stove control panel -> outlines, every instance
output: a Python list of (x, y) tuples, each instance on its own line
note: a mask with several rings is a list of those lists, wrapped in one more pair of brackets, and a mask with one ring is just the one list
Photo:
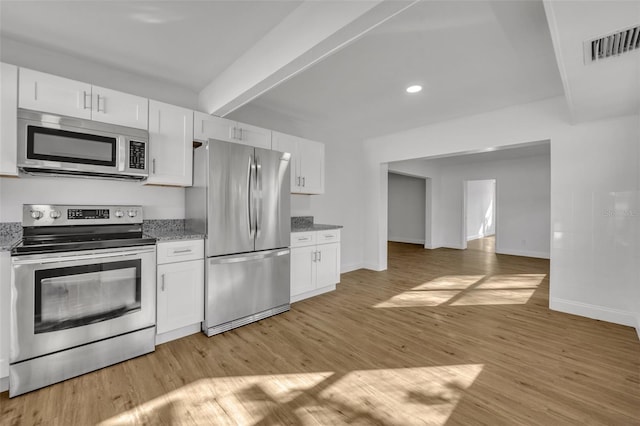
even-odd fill
[(22, 226), (54, 226), (87, 225), (136, 224), (142, 223), (143, 219), (142, 210), (142, 206), (90, 206), (68, 205), (23, 205), (23, 215)]

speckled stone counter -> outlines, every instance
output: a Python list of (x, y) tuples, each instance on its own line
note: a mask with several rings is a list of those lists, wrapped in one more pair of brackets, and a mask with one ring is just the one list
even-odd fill
[(185, 226), (185, 220), (181, 219), (168, 219), (164, 220), (145, 220), (143, 223), (143, 234), (148, 237), (156, 238), (159, 241), (169, 241), (195, 239), (199, 239), (204, 238), (204, 234), (192, 231)]
[(22, 226), (20, 222), (5, 222), (0, 224), (0, 251), (6, 251), (10, 250), (13, 245), (21, 239), (22, 235)]
[(299, 232), (320, 231), (325, 230), (340, 229), (344, 227), (340, 225), (318, 224), (314, 223), (314, 219), (313, 216), (301, 216), (295, 217), (291, 217), (291, 232)]

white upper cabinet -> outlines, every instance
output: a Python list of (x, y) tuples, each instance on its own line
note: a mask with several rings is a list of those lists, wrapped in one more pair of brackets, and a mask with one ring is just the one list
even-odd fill
[(288, 152), (292, 154), (291, 165), (291, 192), (303, 194), (320, 194), (324, 193), (324, 155), (324, 144), (295, 136), (289, 135), (273, 131), (273, 149), (279, 151)]
[(86, 83), (27, 69), (21, 67), (19, 83), (19, 107), (27, 109), (53, 113), (78, 118), (91, 119), (91, 85)]
[(22, 68), (21, 67), (19, 83), (19, 101), (18, 106), (21, 108), (92, 120), (142, 129), (148, 129), (148, 100), (144, 98), (49, 74)]
[(234, 121), (210, 115), (200, 112), (194, 112), (194, 140), (203, 142), (209, 139), (213, 139), (242, 144), (267, 149), (271, 149), (271, 130)]
[(149, 100), (149, 127), (150, 171), (146, 184), (180, 186), (192, 186), (193, 145), (193, 111), (161, 102)]
[(148, 100), (145, 98), (96, 86), (92, 86), (92, 119), (97, 121), (143, 129), (148, 129)]
[(18, 70), (16, 66), (4, 63), (0, 63), (0, 75), (1, 79), (0, 84), (2, 94), (0, 101), (0, 175), (7, 176), (17, 176), (17, 127), (18, 81)]

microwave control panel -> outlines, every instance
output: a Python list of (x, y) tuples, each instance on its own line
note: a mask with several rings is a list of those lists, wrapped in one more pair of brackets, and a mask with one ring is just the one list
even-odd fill
[(143, 170), (146, 168), (145, 165), (146, 164), (145, 159), (146, 143), (138, 141), (130, 140), (129, 145), (129, 169), (136, 169)]

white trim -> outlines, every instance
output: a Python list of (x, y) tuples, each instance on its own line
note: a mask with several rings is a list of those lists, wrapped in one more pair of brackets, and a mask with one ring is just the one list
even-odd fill
[(290, 303), (293, 303), (312, 297), (328, 292), (336, 290), (336, 284), (331, 285), (327, 286), (310, 291), (293, 296), (292, 295), (290, 299)]
[(364, 268), (363, 264), (361, 263), (355, 263), (351, 264), (346, 264), (348, 265), (342, 264), (341, 267), (341, 274), (347, 273), (350, 272), (360, 269)]
[(550, 253), (546, 252), (531, 251), (514, 249), (505, 249), (500, 248), (499, 250), (496, 246), (495, 254), (501, 254), (518, 256), (538, 258), (546, 259), (550, 259)]
[(425, 244), (424, 247), (426, 249), (438, 249), (443, 247), (441, 245)]
[(404, 243), (417, 244), (424, 245), (425, 243), (425, 239), (415, 239), (401, 238), (397, 238), (389, 236), (387, 241), (394, 242)]
[(0, 392), (3, 392), (8, 391), (9, 387), (9, 377), (3, 377), (1, 378), (0, 379)]
[(637, 313), (636, 329), (637, 334), (640, 341), (640, 312), (638, 315)]
[(362, 266), (362, 268), (379, 272), (382, 271), (386, 270), (386, 268), (383, 268), (378, 264), (371, 262), (364, 262)]
[(626, 311), (574, 301), (557, 298), (550, 298), (549, 304), (549, 308), (556, 311), (572, 314), (613, 323), (628, 326), (635, 327), (637, 323), (636, 317), (634, 313)]
[(160, 334), (156, 335), (156, 339), (155, 344), (156, 346), (161, 344), (197, 333), (201, 331), (201, 323), (197, 323), (174, 330)]

